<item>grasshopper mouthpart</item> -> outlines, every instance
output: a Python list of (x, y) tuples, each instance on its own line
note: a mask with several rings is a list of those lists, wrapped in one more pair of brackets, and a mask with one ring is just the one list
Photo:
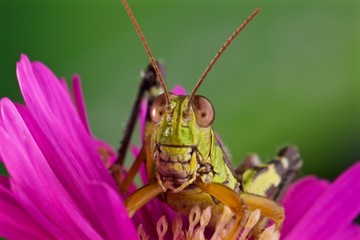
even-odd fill
[(161, 181), (170, 182), (175, 189), (181, 186), (190, 180), (196, 171), (196, 166), (194, 169), (192, 162), (197, 162), (197, 156), (196, 152), (193, 147), (181, 147), (163, 146), (159, 145), (159, 147), (155, 149), (154, 155), (154, 159), (156, 163), (157, 168), (156, 169), (158, 175)]

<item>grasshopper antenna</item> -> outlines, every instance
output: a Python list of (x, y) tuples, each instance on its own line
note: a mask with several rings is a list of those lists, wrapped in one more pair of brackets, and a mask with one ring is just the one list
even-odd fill
[(230, 44), (245, 27), (259, 12), (261, 10), (257, 7), (246, 20), (239, 26), (227, 40), (211, 61), (210, 63), (198, 81), (191, 93), (189, 99), (188, 104), (188, 108), (189, 108), (194, 97), (198, 89), (216, 62), (227, 48)]
[[(118, 155), (116, 160), (113, 166), (118, 166), (122, 166), (125, 160), (126, 154), (134, 127), (141, 102), (141, 98), (142, 99), (146, 90), (145, 83), (144, 77), (142, 83), (140, 87), (137, 95), (136, 100), (131, 113), (130, 118), (127, 123), (125, 133), (120, 143), (120, 147), (118, 150)], [(166, 106), (169, 106), (169, 98), (168, 91), (166, 87), (165, 82), (158, 65), (153, 56), (144, 36), (141, 31), (139, 26), (126, 0), (121, 0), (138, 34), (139, 35), (149, 57), (150, 57), (151, 63), (155, 72), (155, 78), (157, 77), (164, 91), (166, 103)], [(113, 169), (113, 175), (119, 170)], [(147, 71), (153, 71), (148, 69), (147, 69)]]
[(168, 106), (170, 102), (169, 100), (169, 96), (167, 88), (163, 77), (161, 74), (160, 70), (156, 61), (152, 54), (149, 46), (136, 20), (134, 15), (131, 10), (126, 0), (122, 0), (122, 2), (139, 36), (141, 40), (150, 59), (152, 65), (159, 79), (161, 85), (164, 90), (165, 97), (166, 101), (166, 105)]

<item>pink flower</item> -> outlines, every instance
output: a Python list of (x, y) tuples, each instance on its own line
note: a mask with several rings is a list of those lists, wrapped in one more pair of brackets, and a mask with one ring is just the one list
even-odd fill
[(326, 180), (319, 179), (314, 176), (307, 176), (292, 185), (283, 200), (283, 204), (286, 211), (286, 217), (282, 231), (282, 238), (287, 240), (300, 239), (308, 240), (315, 239), (350, 240), (360, 239), (360, 226), (354, 222), (354, 219), (359, 216), (360, 210), (360, 183), (359, 179), (360, 173), (360, 162), (358, 162), (342, 174), (332, 183)]
[(1, 110), (0, 131), (0, 154), (10, 177), (1, 177), (0, 188), (0, 236), (10, 239), (114, 239), (114, 236), (128, 236), (130, 240), (136, 238), (136, 231), (131, 221), (128, 217), (122, 201), (112, 178), (102, 161), (99, 152), (99, 141), (93, 138), (88, 127), (79, 85), (79, 79), (75, 76), (74, 81), (75, 100), (78, 111), (76, 110), (64, 80), (58, 80), (54, 74), (45, 66), (41, 63), (37, 62), (30, 63), (26, 56), (22, 55), (20, 61), (17, 65), (17, 73), (20, 86), (26, 105), (14, 104), (9, 99), (3, 98), (0, 103)]
[[(156, 199), (152, 200), (136, 213), (133, 219), (128, 218), (122, 199), (114, 182), (105, 165), (109, 166), (116, 157), (110, 146), (92, 135), (87, 118), (79, 79), (76, 75), (73, 80), (73, 97), (70, 93), (64, 80), (59, 80), (46, 66), (38, 62), (30, 63), (26, 56), (22, 55), (17, 67), (17, 73), (20, 86), (26, 106), (11, 102), (7, 97), (0, 100), (0, 157), (10, 176), (0, 176), (0, 236), (10, 239), (136, 239), (139, 234), (142, 238), (147, 235), (152, 239), (162, 236), (166, 239), (172, 239), (172, 235), (185, 236), (185, 230), (203, 234), (209, 214), (205, 210), (201, 216), (194, 211), (190, 217), (194, 217), (189, 224), (186, 217), (181, 217), (168, 208), (166, 204)], [(352, 222), (360, 211), (360, 183), (358, 179), (360, 172), (360, 163), (357, 163), (332, 183), (312, 177), (307, 177), (294, 184), (285, 197), (283, 202), (286, 209), (286, 219), (281, 233), (283, 239), (360, 239), (359, 226)], [(140, 172), (144, 184), (148, 181), (143, 167)], [(178, 86), (173, 92), (180, 94), (186, 93)], [(141, 111), (140, 116), (142, 126), (144, 115)], [(133, 153), (137, 154), (137, 149), (133, 147)], [(133, 184), (131, 192), (137, 188)]]

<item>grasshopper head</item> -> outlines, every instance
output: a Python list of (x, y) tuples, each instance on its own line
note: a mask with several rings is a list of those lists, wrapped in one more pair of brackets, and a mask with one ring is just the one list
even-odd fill
[(173, 94), (169, 94), (169, 101), (168, 105), (164, 94), (157, 97), (150, 110), (150, 114), (153, 124), (153, 132), (151, 140), (151, 150), (154, 155), (157, 176), (159, 181), (168, 183), (175, 189), (187, 183), (191, 183), (194, 178), (199, 163), (206, 161), (210, 153), (212, 130), (211, 125), (214, 119), (215, 113), (212, 105), (208, 99), (202, 96), (195, 95), (189, 105), (189, 96), (178, 96)]

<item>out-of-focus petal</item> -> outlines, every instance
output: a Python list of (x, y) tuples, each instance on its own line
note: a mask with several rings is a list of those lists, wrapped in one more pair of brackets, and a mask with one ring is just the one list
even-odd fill
[(136, 231), (132, 222), (129, 218), (126, 210), (120, 198), (118, 193), (108, 186), (104, 184), (98, 183), (93, 183), (89, 185), (89, 196), (92, 200), (94, 211), (93, 213), (100, 221), (101, 226), (106, 230), (107, 236), (105, 239), (112, 239), (116, 236), (126, 237), (126, 239), (136, 239), (137, 235)]
[(350, 224), (352, 225), (345, 227), (347, 228), (343, 230), (333, 237), (332, 237), (328, 239), (335, 240), (345, 240), (343, 239), (350, 240), (359, 240), (360, 238), (360, 226), (357, 224)]
[[(76, 160), (75, 156), (80, 156), (75, 152), (68, 151), (65, 153), (62, 152), (70, 149), (62, 149), (58, 150), (56, 146), (51, 142), (48, 135), (44, 133), (30, 113), (26, 108), (18, 104), (17, 107), (21, 115), (35, 140), (36, 140), (38, 146), (41, 150), (52, 170), (60, 182), (71, 196), (75, 203), (81, 210), (88, 220), (96, 222), (98, 220), (92, 216), (88, 202), (92, 201), (87, 197), (86, 183), (91, 182), (81, 170), (79, 164)], [(68, 142), (60, 142), (59, 146), (71, 148), (69, 140)], [(92, 140), (90, 144), (95, 144)]]
[(75, 105), (76, 107), (80, 118), (88, 133), (91, 134), (91, 132), (88, 119), (87, 117), (85, 104), (82, 90), (81, 85), (80, 75), (75, 75), (73, 76), (72, 85), (73, 93)]
[(0, 235), (8, 239), (24, 240), (31, 239), (51, 239), (54, 237), (41, 225), (33, 218), (19, 205), (17, 201), (9, 190), (4, 188), (0, 185)]
[(185, 88), (180, 85), (175, 85), (171, 91), (173, 93), (177, 95), (187, 95), (187, 93), (185, 89)]
[(312, 239), (331, 239), (331, 237), (337, 236), (347, 229), (348, 226), (352, 225), (353, 220), (357, 217), (360, 212), (360, 183), (359, 179), (360, 173), (360, 162), (357, 162), (356, 164), (339, 176), (313, 204), (310, 209), (306, 212), (302, 218), (285, 238), (286, 240), (299, 239), (299, 235), (303, 240)]
[[(20, 83), (29, 111), (22, 111), (22, 116), (26, 119), (27, 123), (52, 169), (73, 199), (87, 220), (94, 226), (98, 226), (99, 219), (95, 218), (91, 212), (91, 201), (86, 194), (86, 182), (103, 182), (116, 189), (114, 181), (102, 162), (95, 146), (92, 138), (86, 131), (80, 120), (77, 116), (76, 111), (72, 105), (67, 93), (63, 94), (64, 90), (62, 86), (58, 87), (57, 79), (53, 75), (46, 67), (41, 64), (36, 64), (36, 71), (41, 73), (35, 79), (29, 62), (27, 58), (23, 56), (21, 61), (18, 65), (18, 72)], [(73, 115), (69, 122), (72, 122), (73, 134), (68, 134), (67, 130), (57, 118), (58, 116), (50, 109), (54, 107), (47, 104), (47, 98), (64, 98), (62, 106), (54, 106), (59, 112), (64, 111)], [(53, 85), (54, 90), (58, 94), (49, 95), (45, 96), (37, 81), (45, 81), (46, 77), (49, 85)], [(58, 100), (53, 99), (49, 103), (58, 104)], [(36, 95), (38, 99), (32, 99), (33, 95)], [(96, 230), (102, 232), (101, 228)], [(40, 101), (40, 104), (35, 104)], [(62, 107), (66, 109), (61, 110)]]
[(304, 212), (305, 213), (309, 210), (319, 197), (330, 185), (329, 181), (319, 179), (314, 176), (305, 177), (293, 184), (287, 192), (282, 202), (285, 209), (286, 218), (285, 219), (281, 234), (281, 238), (285, 238), (288, 234), (304, 216)]
[[(1, 117), (1, 113), (0, 115), (0, 128), (4, 128), (3, 122)], [(0, 155), (0, 165), (3, 161), (2, 160), (1, 152)], [(0, 100), (1, 102), (1, 98)]]
[[(9, 99), (1, 99), (0, 104), (0, 154), (9, 173), (11, 181), (5, 177), (0, 177), (0, 235), (12, 239), (114, 239), (118, 237), (136, 238), (136, 232), (119, 195), (113, 179), (101, 160), (100, 155), (109, 159), (116, 156), (110, 146), (92, 136), (88, 125), (79, 79), (75, 76), (74, 85), (74, 96), (78, 109), (76, 109), (65, 80), (57, 78), (46, 66), (39, 62), (31, 63), (26, 56), (22, 55), (20, 61), (17, 65), (17, 73), (20, 86), (26, 105), (14, 104)], [(99, 155), (98, 149), (105, 151)]]
[(47, 67), (40, 63), (31, 64), (26, 56), (22, 54), (21, 59), (17, 66), (17, 73), (21, 90), (27, 107), (36, 121), (38, 126), (47, 137), (44, 141), (48, 141), (46, 148), (60, 156), (62, 160), (66, 158), (66, 162), (60, 163), (55, 159), (50, 156), (46, 157), (57, 174), (63, 174), (62, 179), (66, 179), (67, 172), (76, 172), (81, 179), (91, 181), (105, 181), (112, 187), (116, 188), (113, 180), (107, 170), (104, 166), (97, 151), (94, 147), (91, 136), (86, 131), (67, 93), (55, 76)]
[(94, 138), (93, 141), (96, 149), (98, 149), (98, 151), (101, 157), (104, 164), (105, 164), (106, 168), (108, 168), (116, 161), (117, 155), (113, 149), (109, 144), (102, 140)]
[[(76, 207), (68, 193), (59, 182), (37, 145), (17, 111), (14, 105), (7, 99), (1, 100), (1, 112), (4, 123), (5, 129), (0, 129), (1, 133), (0, 144), (0, 151), (3, 157), (4, 163), (12, 179), (11, 186), (12, 191), (16, 197), (27, 210), (30, 213), (38, 219), (51, 232), (58, 236), (73, 238), (95, 239), (100, 238), (96, 232), (83, 217), (81, 212)], [(62, 224), (65, 222), (70, 224)]]
[(0, 186), (6, 189), (10, 189), (10, 183), (9, 178), (4, 176), (0, 175)]

